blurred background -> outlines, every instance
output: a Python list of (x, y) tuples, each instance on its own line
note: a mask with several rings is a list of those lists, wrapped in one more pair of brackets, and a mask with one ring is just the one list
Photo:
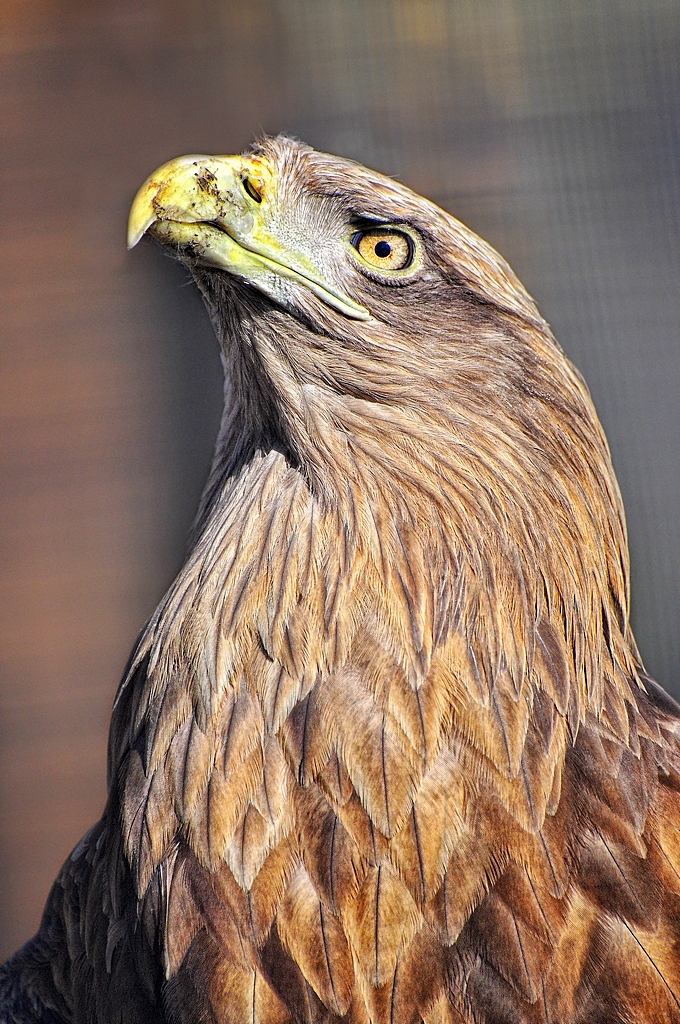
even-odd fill
[(646, 665), (667, 688), (680, 695), (680, 357), (680, 4), (674, 0), (8, 0), (0, 8), (2, 279), (0, 373), (0, 558), (0, 960), (35, 931), (48, 889), (63, 859), (100, 813), (105, 797), (105, 743), (111, 702), (132, 642), (177, 570), (207, 468), (221, 406), (220, 366), (208, 319), (187, 274), (147, 240), (127, 254), (124, 233), (129, 204), (139, 184), (161, 163), (181, 153), (238, 153), (259, 133), (285, 130), (324, 150), (348, 156), (396, 176), (466, 221), (505, 255), (536, 299), (566, 351), (585, 374), (607, 431), (628, 514), (633, 567), (633, 620)]

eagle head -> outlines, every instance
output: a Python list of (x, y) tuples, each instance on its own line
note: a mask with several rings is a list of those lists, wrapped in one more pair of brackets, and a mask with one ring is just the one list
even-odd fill
[(484, 241), (448, 213), (391, 178), (284, 137), (263, 139), (246, 156), (185, 156), (165, 164), (141, 186), (130, 215), (129, 246), (149, 232), (189, 267), (203, 294), (222, 348), (226, 380), (226, 409), (213, 472), (198, 523), (206, 523), (215, 493), (258, 451), (278, 450), (300, 471), (323, 507), (336, 510), (341, 529), (357, 543), (367, 534), (365, 505), (383, 507), (407, 547), (420, 548), (432, 570), (433, 607), (444, 576), (457, 595), (452, 603), (483, 676), (529, 672), (537, 646), (549, 649), (557, 672), (572, 677), (573, 727), (587, 707), (601, 708), (606, 676), (635, 673), (638, 659), (628, 621), (628, 560), (624, 517), (607, 445), (583, 379), (564, 355), (534, 303), (505, 261)]

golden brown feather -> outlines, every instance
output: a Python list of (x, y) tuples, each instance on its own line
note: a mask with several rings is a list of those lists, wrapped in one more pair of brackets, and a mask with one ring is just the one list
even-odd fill
[[(148, 229), (192, 268), (221, 342), (227, 383), (224, 419), (186, 564), (142, 634), (116, 698), (110, 737), (110, 796), (102, 821), (79, 844), (55, 884), (38, 934), (0, 974), (4, 1019), (15, 1023), (206, 1022), (396, 1024), (669, 1024), (680, 1021), (680, 710), (645, 674), (630, 629), (625, 521), (605, 439), (583, 381), (565, 358), (532, 301), (502, 259), (463, 225), (398, 183), (281, 137), (263, 140), (247, 158), (185, 158), (161, 169), (143, 189), (139, 233)], [(378, 228), (405, 264), (394, 269), (357, 242)]]

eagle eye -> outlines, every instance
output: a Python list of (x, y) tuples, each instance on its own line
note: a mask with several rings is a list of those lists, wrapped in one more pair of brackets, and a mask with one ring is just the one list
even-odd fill
[(414, 260), (415, 246), (411, 237), (404, 232), (391, 228), (372, 228), (355, 234), (352, 238), (352, 244), (367, 265), (374, 269), (385, 271), (400, 271), (409, 268)]

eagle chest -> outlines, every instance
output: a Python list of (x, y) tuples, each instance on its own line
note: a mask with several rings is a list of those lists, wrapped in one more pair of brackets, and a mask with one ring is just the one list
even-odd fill
[(128, 678), (136, 735), (123, 760), (123, 829), (140, 899), (158, 871), (165, 873), (165, 967), (170, 978), (191, 951), (213, 945), (212, 955), (248, 970), (285, 959), (326, 1005), (346, 1014), (354, 989), (354, 961), (358, 959), (374, 987), (392, 978), (400, 953), (423, 928), (426, 919), (450, 941), (452, 928), (461, 926), (465, 899), (459, 887), (434, 905), (456, 839), (463, 855), (467, 800), (461, 751), (452, 740), (452, 718), (465, 686), (452, 661), (463, 650), (459, 637), (432, 652), (432, 639), (414, 654), (415, 613), (396, 582), (409, 567), (395, 562), (388, 580), (368, 537), (349, 530), (339, 545), (335, 516), (322, 513), (280, 456), (270, 456), (260, 468), (258, 486), (239, 488), (237, 501), (226, 506), (220, 528), (200, 539), (186, 569), (144, 635)]

